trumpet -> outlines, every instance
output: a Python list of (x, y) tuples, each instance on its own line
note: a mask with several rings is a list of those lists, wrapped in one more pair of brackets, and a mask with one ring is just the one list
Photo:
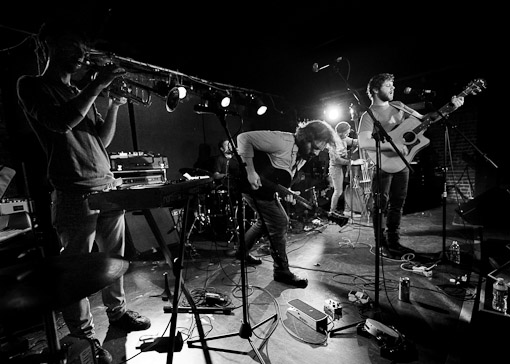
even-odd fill
[(148, 108), (152, 103), (152, 95), (154, 94), (165, 100), (167, 111), (171, 112), (176, 108), (179, 101), (179, 92), (175, 85), (174, 72), (155, 66), (130, 59), (114, 55), (109, 55), (97, 51), (88, 55), (82, 63), (82, 67), (88, 69), (96, 71), (108, 64), (114, 64), (126, 70), (126, 73), (113, 80), (107, 90), (110, 95), (117, 97), (124, 97), (134, 104), (142, 105)]

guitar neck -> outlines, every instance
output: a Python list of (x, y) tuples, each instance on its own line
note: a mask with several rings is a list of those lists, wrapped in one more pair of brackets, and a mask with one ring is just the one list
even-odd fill
[(310, 210), (314, 208), (313, 207), (309, 202), (309, 201), (302, 197), (292, 192), (292, 191), (281, 185), (271, 181), (263, 177), (261, 177), (262, 181), (262, 184), (268, 187), (282, 195), (286, 196), (289, 195), (293, 195), (297, 203)]

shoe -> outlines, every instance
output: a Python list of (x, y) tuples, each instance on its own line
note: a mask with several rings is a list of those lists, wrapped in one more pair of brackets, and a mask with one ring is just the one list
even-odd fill
[(90, 339), (89, 339), (92, 343), (95, 352), (95, 356), (97, 364), (111, 364), (113, 361), (112, 355), (106, 350), (102, 347), (98, 339), (96, 338), (92, 338)]
[[(250, 254), (248, 254), (245, 258), (245, 263), (251, 265), (258, 265), (262, 264), (262, 260), (260, 258), (256, 258), (256, 257)], [(241, 260), (241, 258), (239, 254), (236, 254), (236, 259)]]
[(401, 245), (402, 244), (396, 243), (392, 243), (394, 244), (389, 244), (389, 248), (390, 250), (402, 255), (410, 253), (415, 253), (415, 251), (414, 250)]
[(289, 271), (290, 272), (275, 272), (274, 275), (274, 280), (288, 285), (294, 286), (298, 288), (306, 288), (308, 284), (308, 280), (305, 278), (301, 278)]
[(150, 320), (146, 317), (142, 316), (138, 313), (131, 310), (127, 310), (121, 317), (120, 319), (114, 321), (110, 321), (110, 325), (118, 328), (128, 332), (133, 331), (138, 331), (145, 330), (150, 328), (151, 324)]

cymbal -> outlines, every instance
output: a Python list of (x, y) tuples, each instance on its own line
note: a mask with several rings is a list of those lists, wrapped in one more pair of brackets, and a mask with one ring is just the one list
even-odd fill
[(92, 253), (88, 254), (66, 255), (45, 258), (32, 262), (24, 263), (0, 269), (0, 284), (3, 292), (0, 298), (0, 311), (3, 317), (7, 314), (17, 314), (25, 311), (38, 312), (62, 308), (71, 303), (88, 296), (111, 284), (125, 273), (129, 267), (129, 262), (119, 257), (113, 257), (103, 253)]
[(211, 173), (208, 171), (203, 169), (197, 168), (182, 168), (178, 170), (183, 175), (187, 173), (191, 176), (193, 177), (198, 176), (211, 176)]

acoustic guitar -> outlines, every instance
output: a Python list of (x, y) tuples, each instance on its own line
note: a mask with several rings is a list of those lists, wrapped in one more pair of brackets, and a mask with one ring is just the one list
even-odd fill
[[(407, 162), (411, 163), (417, 153), (427, 146), (431, 141), (423, 135), (427, 128), (436, 122), (442, 119), (455, 110), (450, 102), (437, 110), (440, 116), (433, 120), (426, 118), (422, 120), (419, 115), (414, 114), (392, 130), (388, 134), (396, 145), (406, 145), (408, 149), (409, 153), (404, 157)], [(393, 173), (400, 171), (406, 166), (405, 162), (393, 151), (381, 151), (381, 169), (386, 172)], [(464, 97), (471, 94), (475, 95), (480, 92), (486, 87), (486, 82), (482, 79), (477, 79), (470, 82), (457, 97)], [(373, 162), (376, 160), (376, 151), (366, 151)]]
[(276, 192), (281, 197), (292, 195), (296, 201), (296, 203), (309, 210), (314, 210), (319, 213), (327, 215), (329, 220), (343, 227), (348, 222), (348, 218), (340, 215), (330, 215), (320, 207), (313, 204), (305, 198), (290, 190), (292, 178), (289, 172), (275, 167), (271, 164), (269, 156), (266, 152), (255, 151), (253, 161), (255, 169), (261, 178), (262, 185), (258, 190), (253, 190), (247, 180), (242, 183), (242, 191), (256, 198), (267, 200), (273, 200)]

